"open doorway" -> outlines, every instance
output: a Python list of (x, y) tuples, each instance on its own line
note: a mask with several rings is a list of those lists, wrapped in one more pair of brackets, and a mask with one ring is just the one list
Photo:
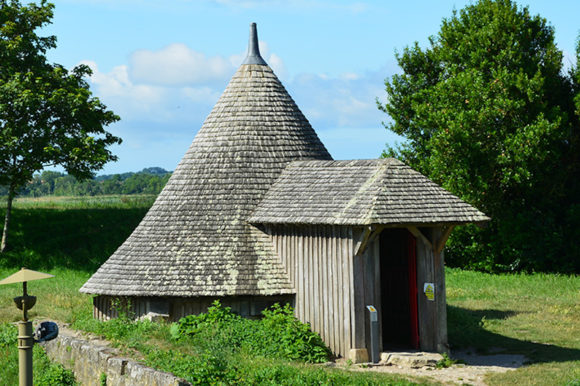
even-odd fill
[(403, 350), (411, 348), (419, 349), (417, 294), (416, 241), (413, 235), (405, 228), (385, 229), (381, 234), (380, 239), (381, 298), (383, 350)]

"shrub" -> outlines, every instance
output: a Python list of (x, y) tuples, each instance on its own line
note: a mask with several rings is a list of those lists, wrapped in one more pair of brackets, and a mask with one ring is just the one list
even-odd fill
[(310, 325), (302, 323), (294, 317), (292, 307), (275, 304), (271, 309), (263, 311), (263, 319), (255, 321), (243, 318), (231, 312), (231, 308), (221, 306), (220, 301), (215, 301), (205, 314), (185, 316), (172, 329), (172, 335), (177, 338), (187, 336), (193, 340), (195, 345), (208, 351), (225, 355), (240, 351), (244, 351), (269, 358), (281, 358), (316, 363), (325, 362), (331, 353), (318, 334), (311, 331)]
[(72, 371), (65, 369), (62, 365), (53, 363), (48, 363), (42, 372), (38, 373), (37, 374), (34, 380), (36, 385), (46, 385), (73, 386), (77, 384), (74, 375)]
[(2, 323), (0, 326), (0, 348), (11, 346), (15, 346), (17, 343), (17, 330), (15, 326), (11, 324), (7, 323)]
[(330, 351), (324, 343), (318, 334), (312, 331), (309, 324), (302, 323), (294, 316), (292, 307), (287, 304), (283, 307), (276, 303), (271, 309), (263, 311), (263, 318), (261, 321), (261, 329), (260, 340), (255, 348), (260, 353), (295, 360), (301, 360), (312, 363), (319, 363), (327, 361), (330, 355)]
[(215, 353), (205, 353), (198, 355), (190, 355), (179, 352), (161, 350), (154, 347), (143, 347), (142, 350), (146, 357), (145, 364), (174, 374), (183, 378), (187, 381), (193, 384), (237, 384), (237, 369), (228, 358)]
[[(223, 307), (219, 301), (214, 301), (207, 312), (197, 315), (190, 315), (183, 318), (178, 322), (177, 329), (173, 327), (173, 334), (178, 338), (185, 336), (189, 337), (195, 347), (202, 352), (209, 352), (219, 356), (228, 356), (241, 349), (241, 347), (249, 341), (255, 336), (258, 326), (256, 321), (246, 319), (232, 312), (230, 307)], [(175, 334), (176, 329), (178, 333)]]

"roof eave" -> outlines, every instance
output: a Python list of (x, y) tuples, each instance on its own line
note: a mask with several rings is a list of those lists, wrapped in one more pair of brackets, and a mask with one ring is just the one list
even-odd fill
[(484, 217), (476, 220), (461, 220), (439, 221), (428, 221), (418, 222), (414, 221), (408, 222), (391, 222), (369, 221), (362, 222), (350, 221), (325, 221), (284, 221), (276, 219), (260, 220), (251, 218), (248, 222), (253, 225), (329, 225), (352, 226), (372, 226), (377, 225), (387, 227), (396, 227), (419, 226), (423, 227), (426, 226), (430, 227), (443, 226), (459, 226), (463, 225), (474, 224), (480, 227), (484, 227), (492, 219), (484, 215)]

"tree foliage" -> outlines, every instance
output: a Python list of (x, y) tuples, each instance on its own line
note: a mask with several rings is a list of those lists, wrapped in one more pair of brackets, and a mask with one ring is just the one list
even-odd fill
[(541, 16), (532, 16), (526, 7), (521, 8), (509, 0), (479, 0), (443, 20), (439, 33), (429, 39), (429, 48), (423, 49), (416, 43), (396, 56), (403, 73), (386, 80), (387, 103), (378, 107), (390, 115), (392, 121), (385, 124), (388, 129), (406, 138), (406, 142), (395, 148), (388, 148), (384, 154), (399, 158), (492, 217), (491, 223), (484, 230), (471, 226), (456, 230), (449, 242), (446, 257), (449, 264), (487, 270), (544, 270), (567, 271), (579, 270), (578, 255), (580, 251), (570, 239), (580, 223), (578, 137), (578, 98), (574, 109), (574, 84), (578, 84), (578, 72), (566, 75), (563, 71), (562, 53), (555, 45), (553, 28)]
[[(17, 194), (22, 197), (67, 196), (85, 196), (131, 194), (159, 194), (165, 185), (172, 173), (160, 168), (146, 168), (139, 172), (135, 173), (130, 172), (121, 174), (106, 175), (100, 176), (90, 179), (78, 180), (74, 176), (54, 171), (47, 171), (34, 175), (32, 179), (23, 186)], [(8, 195), (8, 188), (0, 186), (0, 197)]]
[(86, 65), (80, 65), (69, 71), (61, 65), (50, 63), (46, 57), (47, 51), (56, 47), (56, 36), (40, 37), (36, 31), (51, 22), (54, 6), (43, 0), (38, 4), (21, 5), (18, 0), (0, 0), (0, 185), (7, 185), (9, 190), (6, 216), (2, 244), (4, 251), (10, 216), (11, 202), (18, 188), (31, 179), (34, 173), (50, 165), (61, 165), (68, 173), (80, 178), (89, 178), (107, 162), (116, 158), (108, 149), (109, 145), (120, 143), (120, 139), (106, 131), (104, 127), (120, 119), (91, 94), (85, 78), (92, 73)]

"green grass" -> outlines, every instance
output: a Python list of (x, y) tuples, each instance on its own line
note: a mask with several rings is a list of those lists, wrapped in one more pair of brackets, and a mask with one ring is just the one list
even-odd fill
[[(2, 385), (14, 385), (18, 384), (19, 380), (17, 337), (17, 330), (16, 326), (6, 323), (0, 323), (0, 356), (2, 365), (0, 369), (0, 381), (2, 381)], [(74, 385), (74, 378), (72, 372), (65, 370), (61, 365), (50, 362), (44, 351), (40, 346), (36, 345), (33, 350), (34, 365), (33, 370), (33, 376), (34, 384), (39, 386), (48, 385)]]
[[(247, 352), (238, 353), (234, 360), (226, 363), (209, 359), (199, 363), (200, 353), (190, 342), (172, 340), (168, 325), (144, 324), (117, 327), (92, 320), (91, 298), (78, 292), (79, 288), (128, 236), (154, 201), (152, 197), (110, 196), (103, 197), (20, 199), (15, 204), (11, 251), (0, 256), (0, 279), (10, 275), (22, 266), (54, 274), (55, 278), (29, 283), (29, 292), (39, 298), (29, 315), (36, 320), (51, 319), (72, 323), (87, 330), (101, 329), (100, 335), (120, 334), (115, 343), (128, 353), (138, 349), (143, 360), (162, 369), (181, 368), (185, 375), (189, 370), (196, 377), (223, 367), (234, 366), (237, 372), (234, 381), (277, 384), (281, 383), (294, 384), (408, 384), (402, 377), (355, 373), (272, 358), (258, 358)], [(447, 289), (449, 341), (453, 347), (472, 347), (481, 352), (501, 349), (508, 353), (519, 353), (527, 356), (532, 363), (515, 371), (488, 376), (489, 384), (536, 384), (577, 385), (580, 381), (580, 277), (544, 274), (524, 275), (493, 275), (447, 268)], [(21, 316), (11, 300), (21, 293), (21, 287), (17, 285), (0, 286), (0, 323), (17, 321)], [(15, 349), (0, 348), (0, 384), (13, 384), (15, 369)], [(35, 352), (35, 363), (44, 362), (46, 358)], [(192, 368), (195, 363), (199, 371)]]
[(446, 270), (449, 340), (452, 347), (472, 347), (481, 352), (500, 349), (507, 353), (523, 354), (530, 360), (530, 364), (515, 371), (489, 376), (487, 380), (490, 384), (532, 384), (543, 385), (548, 384), (563, 385), (580, 380), (580, 277), (551, 274), (538, 274), (496, 275), (451, 269)]
[[(102, 197), (61, 197), (25, 198), (16, 200), (13, 207), (11, 227), (8, 240), (9, 251), (3, 254), (0, 260), (0, 268), (17, 268), (24, 267), (35, 270), (49, 270), (55, 268), (63, 268), (92, 273), (102, 264), (131, 233), (141, 220), (154, 201), (154, 196), (104, 196)], [(0, 217), (4, 218), (5, 209), (0, 209)]]
[[(0, 278), (6, 277), (23, 267), (52, 274), (56, 277), (28, 283), (28, 293), (37, 297), (37, 304), (29, 313), (29, 318), (39, 321), (49, 319), (72, 323), (79, 317), (88, 318), (92, 312), (91, 297), (78, 292), (80, 287), (129, 235), (145, 214), (153, 202), (154, 196), (107, 196), (98, 198), (90, 197), (60, 197), (35, 199), (29, 198), (15, 200), (13, 208), (12, 229), (10, 233), (10, 250), (0, 256)], [(21, 319), (21, 314), (14, 305), (12, 298), (22, 294), (22, 287), (16, 284), (0, 286), (0, 323), (14, 322)], [(0, 384), (18, 384), (17, 351), (15, 343), (0, 348), (0, 377)], [(48, 366), (48, 361), (41, 348), (35, 346), (35, 363), (40, 375), (34, 379), (47, 381), (46, 374), (54, 376), (53, 380), (62, 375), (57, 368)], [(3, 220), (5, 208), (1, 207), (0, 214)], [(51, 382), (43, 384), (60, 384)]]
[[(172, 373), (194, 384), (227, 384), (316, 385), (409, 385), (416, 384), (400, 376), (387, 374), (350, 372), (342, 369), (331, 369), (321, 365), (309, 365), (302, 362), (279, 358), (278, 353), (259, 354), (259, 350), (246, 347), (246, 342), (240, 342), (240, 335), (246, 336), (251, 342), (252, 331), (245, 330), (249, 324), (260, 323), (256, 321), (241, 322), (238, 318), (216, 320), (217, 326), (207, 323), (202, 323), (201, 329), (191, 336), (187, 334), (175, 339), (175, 333), (169, 324), (153, 323), (146, 321), (132, 322), (126, 316), (106, 322), (101, 322), (89, 319), (80, 319), (72, 326), (103, 337), (110, 341), (126, 355), (140, 358), (144, 364)], [(421, 378), (413, 380), (421, 382)]]

